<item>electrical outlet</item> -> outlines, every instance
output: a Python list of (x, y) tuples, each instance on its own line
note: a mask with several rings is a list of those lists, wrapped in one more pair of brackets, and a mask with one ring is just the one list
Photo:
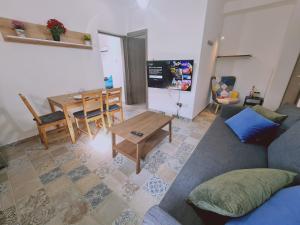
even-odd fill
[(178, 102), (176, 105), (181, 108), (183, 105), (183, 104)]

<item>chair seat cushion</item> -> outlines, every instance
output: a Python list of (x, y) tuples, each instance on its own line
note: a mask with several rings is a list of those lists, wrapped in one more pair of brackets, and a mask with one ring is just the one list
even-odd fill
[(42, 122), (42, 124), (46, 124), (54, 122), (65, 119), (64, 113), (61, 111), (57, 111), (55, 112), (41, 116), (40, 117), (40, 118)]
[(217, 101), (221, 104), (222, 104), (226, 105), (239, 103), (240, 99), (238, 98), (217, 98)]
[[(120, 106), (115, 104), (110, 106), (109, 107), (109, 111), (115, 111), (120, 109)], [(105, 108), (106, 110), (106, 107)]]
[[(87, 113), (87, 118), (90, 118), (101, 115), (101, 111), (98, 109), (96, 110), (94, 110)], [(83, 110), (73, 113), (74, 117), (81, 119), (84, 119), (85, 118), (84, 113), (84, 111)]]
[(300, 224), (300, 216), (299, 212), (300, 204), (300, 186), (297, 186), (284, 189), (275, 194), (270, 200), (266, 202), (260, 207), (255, 210), (249, 214), (243, 217), (236, 219), (234, 219), (225, 225), (293, 225)]

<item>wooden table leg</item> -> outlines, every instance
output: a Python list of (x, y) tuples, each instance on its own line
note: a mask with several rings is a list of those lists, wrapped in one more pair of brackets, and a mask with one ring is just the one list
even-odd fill
[(117, 153), (115, 149), (114, 148), (115, 144), (116, 146), (116, 136), (113, 132), (112, 135), (112, 156), (114, 159), (117, 155)]
[(171, 144), (172, 140), (172, 121), (170, 121), (169, 126), (169, 141)]
[(140, 157), (141, 159), (140, 155), (140, 151), (141, 149), (140, 148), (140, 144), (137, 144), (136, 147), (136, 174), (139, 174), (141, 170), (140, 165)]
[(72, 123), (72, 121), (68, 113), (68, 112), (67, 108), (63, 108), (63, 110), (67, 124), (71, 139), (71, 140), (73, 144), (77, 141), (76, 140), (74, 129)]

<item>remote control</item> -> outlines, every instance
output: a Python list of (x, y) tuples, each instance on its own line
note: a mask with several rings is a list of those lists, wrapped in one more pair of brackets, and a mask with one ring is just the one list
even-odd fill
[(142, 133), (137, 131), (131, 131), (131, 134), (141, 137), (145, 134)]

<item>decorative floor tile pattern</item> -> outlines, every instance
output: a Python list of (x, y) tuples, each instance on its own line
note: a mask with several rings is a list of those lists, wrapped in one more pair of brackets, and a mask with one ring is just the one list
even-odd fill
[(143, 189), (148, 192), (153, 196), (157, 198), (158, 198), (162, 197), (165, 192), (167, 191), (168, 186), (169, 185), (162, 180), (162, 179), (157, 176), (154, 176), (150, 178), (144, 186)]
[(41, 181), (44, 185), (49, 183), (59, 177), (63, 175), (63, 173), (59, 167), (56, 168), (47, 173), (40, 176), (40, 179)]
[(69, 172), (68, 175), (73, 182), (75, 182), (82, 178), (83, 177), (90, 173), (90, 170), (84, 165), (81, 166)]
[(51, 205), (50, 200), (46, 193), (45, 189), (39, 189), (35, 194), (28, 197), (29, 198), (24, 198), (24, 199), (17, 203), (18, 211), (20, 214), (20, 223), (23, 225), (36, 225), (45, 224), (51, 220), (55, 215), (55, 208)]
[(96, 208), (104, 199), (104, 198), (112, 192), (105, 184), (101, 183), (93, 188), (85, 194), (85, 198), (89, 201), (93, 208)]
[(0, 210), (0, 224), (3, 225), (19, 225), (18, 221), (17, 220), (16, 210), (15, 207), (11, 207), (9, 208), (8, 208), (4, 210)]
[[(119, 154), (113, 159), (111, 155), (111, 137), (109, 132), (105, 130), (99, 132), (93, 141), (86, 135), (81, 135), (75, 144), (72, 144), (64, 132), (50, 134), (49, 148), (46, 152), (37, 137), (24, 143), (9, 147), (4, 150), (9, 162), (8, 168), (0, 171), (0, 224), (7, 225), (109, 225), (137, 225), (141, 224), (143, 216), (149, 208), (160, 202), (169, 187), (188, 159), (214, 119), (214, 114), (204, 111), (192, 121), (174, 118), (173, 123), (173, 140), (170, 144), (167, 137), (148, 154), (142, 162), (142, 170), (137, 176), (134, 162)], [(125, 115), (127, 119), (145, 111), (145, 107), (137, 106), (126, 106)]]
[(138, 225), (140, 221), (139, 220), (139, 219), (136, 214), (132, 210), (128, 209), (128, 210), (123, 211), (119, 217), (113, 222), (113, 225)]

